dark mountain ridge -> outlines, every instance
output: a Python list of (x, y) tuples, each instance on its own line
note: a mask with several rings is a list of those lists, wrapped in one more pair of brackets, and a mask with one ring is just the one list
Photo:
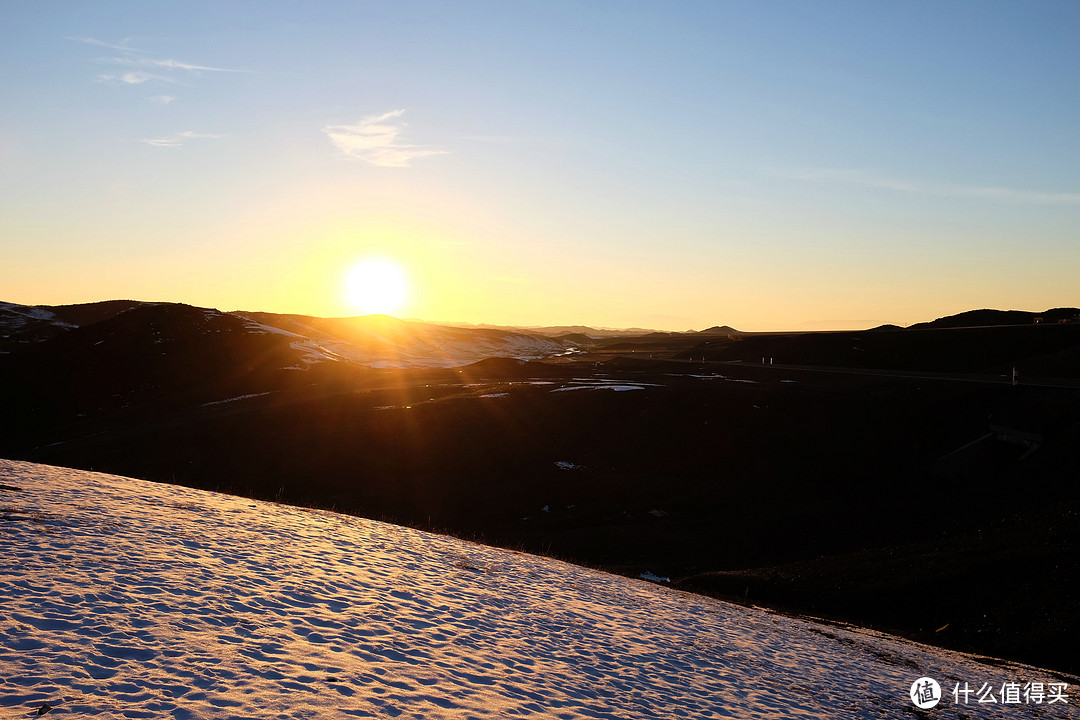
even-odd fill
[(1080, 322), (1080, 308), (1053, 308), (1040, 313), (1027, 311), (983, 309), (968, 311), (909, 326), (910, 329), (975, 327), (1011, 325), (1027, 325), (1037, 323), (1071, 323)]
[(697, 344), (678, 357), (718, 361), (903, 371), (916, 371), (1008, 376), (1014, 368), (1022, 375), (1055, 378), (1080, 378), (1080, 322), (1012, 325), (994, 325), (900, 329), (880, 328), (863, 331), (791, 334), (755, 334), (713, 339)]

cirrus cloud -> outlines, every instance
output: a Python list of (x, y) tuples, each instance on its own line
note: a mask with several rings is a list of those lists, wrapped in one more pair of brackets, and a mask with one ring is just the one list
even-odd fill
[(355, 125), (327, 125), (322, 129), (333, 145), (347, 157), (363, 161), (373, 166), (386, 167), (410, 167), (412, 160), (449, 153), (445, 150), (426, 146), (405, 143), (400, 139), (406, 125), (398, 119), (406, 112), (400, 109), (373, 116), (366, 116)]
[(109, 85), (139, 85), (151, 81), (155, 81), (173, 84), (177, 84), (175, 80), (166, 76), (138, 71), (119, 74), (113, 73), (98, 74), (95, 78), (97, 82)]
[(163, 59), (147, 57), (113, 57), (102, 60), (111, 63), (121, 65), (145, 67), (168, 70), (180, 70), (192, 72), (241, 73), (250, 74), (254, 72), (249, 70), (201, 65), (169, 59)]
[(199, 133), (191, 131), (184, 131), (154, 138), (146, 138), (139, 141), (142, 143), (156, 147), (179, 147), (189, 140), (194, 139), (219, 139), (225, 136), (216, 134)]

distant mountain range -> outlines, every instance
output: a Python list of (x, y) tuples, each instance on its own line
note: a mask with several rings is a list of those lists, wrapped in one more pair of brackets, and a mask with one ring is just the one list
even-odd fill
[(1040, 313), (1019, 311), (975, 310), (905, 327), (885, 325), (867, 330), (800, 333), (731, 333), (706, 339), (678, 354), (682, 359), (889, 370), (978, 374), (1004, 376), (1015, 370), (1029, 377), (1080, 378), (1080, 310), (1073, 308), (1056, 308)]
[[(740, 348), (773, 356), (782, 354), (772, 345), (802, 343), (794, 337), (814, 338), (815, 345), (847, 342), (844, 338), (812, 333), (745, 333), (724, 324), (699, 331), (665, 332), (639, 328), (615, 329), (573, 325), (522, 328), (515, 327), (444, 325), (377, 315), (343, 318), (242, 311), (228, 312), (180, 304), (114, 300), (84, 304), (53, 306), (28, 306), (0, 301), (0, 357), (14, 355), (29, 363), (70, 364), (74, 376), (103, 365), (118, 368), (139, 357), (139, 374), (157, 365), (163, 374), (180, 370), (172, 364), (181, 363), (187, 376), (192, 368), (214, 365), (262, 372), (306, 371), (325, 364), (374, 368), (448, 368), (465, 366), (488, 358), (545, 359), (604, 349), (608, 351), (693, 348), (713, 357), (724, 344), (736, 343)], [(878, 332), (1047, 324), (1080, 323), (1080, 308), (1054, 308), (1041, 313), (1022, 311), (974, 310), (903, 328), (888, 324), (872, 330)]]
[(602, 328), (580, 325), (538, 326), (501, 326), (486, 324), (454, 323), (442, 323), (446, 326), (479, 329), (511, 330), (526, 333), (559, 338), (571, 335), (584, 336), (593, 339), (635, 336), (656, 332), (651, 329), (632, 327), (634, 328)]
[(491, 357), (538, 359), (568, 354), (593, 341), (585, 333), (558, 337), (503, 328), (461, 328), (398, 319), (383, 315), (344, 318), (326, 318), (258, 312), (227, 312), (172, 303), (155, 303), (120, 300), (67, 306), (26, 306), (0, 302), (0, 353), (9, 353), (36, 343), (57, 341), (81, 348), (93, 337), (91, 348), (105, 347), (87, 352), (100, 356), (119, 344), (139, 343), (134, 337), (148, 332), (147, 343), (172, 346), (183, 339), (210, 352), (241, 341), (274, 347), (273, 352), (259, 351), (268, 360), (271, 355), (282, 369), (304, 370), (315, 364), (330, 362), (351, 363), (368, 367), (457, 367)]

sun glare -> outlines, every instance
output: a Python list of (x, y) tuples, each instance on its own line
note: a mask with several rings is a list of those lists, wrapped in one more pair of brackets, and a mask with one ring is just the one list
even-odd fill
[(363, 314), (392, 314), (402, 309), (406, 303), (409, 293), (409, 282), (404, 269), (396, 262), (383, 258), (365, 258), (353, 264), (345, 274), (344, 283), (345, 299), (350, 307)]

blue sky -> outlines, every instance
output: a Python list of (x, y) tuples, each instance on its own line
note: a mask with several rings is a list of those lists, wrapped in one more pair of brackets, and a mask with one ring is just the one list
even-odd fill
[(332, 315), (350, 314), (341, 284), (349, 264), (369, 255), (390, 258), (409, 273), (414, 293), (400, 315), (442, 320), (522, 324), (578, 323), (683, 329), (723, 323), (750, 330), (839, 328), (908, 323), (977, 307), (1040, 309), (1080, 302), (1080, 4), (1073, 2), (717, 2), (423, 2), (24, 3), (7, 8), (1, 32), (0, 111), (0, 297), (7, 301), (50, 304), (128, 297), (222, 307)]

